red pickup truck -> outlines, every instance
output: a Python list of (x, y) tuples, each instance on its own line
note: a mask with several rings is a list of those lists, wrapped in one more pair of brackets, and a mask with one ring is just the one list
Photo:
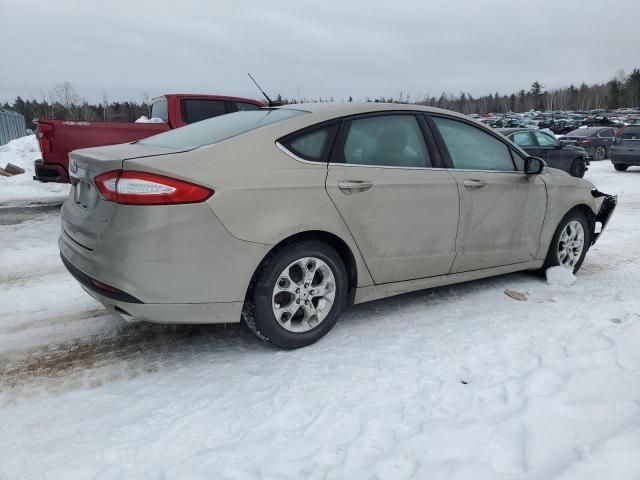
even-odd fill
[(253, 110), (266, 106), (261, 102), (252, 99), (212, 95), (180, 94), (168, 94), (152, 100), (151, 117), (161, 119), (163, 123), (131, 123), (70, 121), (45, 119), (37, 121), (37, 135), (43, 159), (35, 161), (35, 174), (34, 179), (43, 182), (54, 182), (65, 183), (69, 182), (68, 169), (68, 153), (76, 149), (131, 142), (205, 119), (242, 110)]

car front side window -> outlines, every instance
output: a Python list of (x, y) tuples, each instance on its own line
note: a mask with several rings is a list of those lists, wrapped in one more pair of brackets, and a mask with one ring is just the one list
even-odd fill
[(480, 128), (461, 121), (440, 117), (433, 117), (433, 121), (445, 144), (454, 167), (458, 169), (504, 171), (516, 171), (508, 146), (493, 136)]
[(432, 167), (431, 162), (423, 134), (417, 119), (414, 115), (382, 115), (355, 119), (351, 121), (342, 152), (342, 161), (347, 164), (399, 167)]
[(531, 136), (529, 132), (516, 132), (511, 137), (514, 142), (515, 143), (520, 146), (534, 146)]
[(550, 136), (544, 133), (539, 132), (535, 132), (536, 138), (538, 142), (539, 145), (545, 147), (552, 146), (556, 146), (557, 144), (556, 140), (554, 139)]

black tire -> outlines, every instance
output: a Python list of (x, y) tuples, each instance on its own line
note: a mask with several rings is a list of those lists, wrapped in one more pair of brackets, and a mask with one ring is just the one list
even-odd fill
[(605, 145), (601, 145), (596, 148), (596, 149), (594, 153), (594, 159), (597, 160), (602, 160), (606, 159), (607, 155), (607, 151)]
[(583, 178), (586, 171), (586, 161), (582, 158), (578, 158), (573, 161), (569, 173), (573, 176), (579, 178)]
[(578, 260), (574, 266), (573, 273), (575, 273), (580, 269), (590, 245), (591, 237), (591, 231), (589, 221), (583, 212), (579, 210), (572, 210), (562, 219), (557, 228), (551, 241), (546, 259), (543, 267), (543, 271), (554, 266), (560, 266), (561, 264), (558, 253), (559, 247), (560, 237), (567, 224), (573, 221), (577, 221), (581, 223), (584, 231), (584, 247)]
[[(316, 240), (310, 239), (284, 245), (268, 255), (255, 273), (248, 290), (243, 310), (243, 319), (251, 331), (261, 339), (275, 346), (286, 349), (294, 349), (309, 345), (317, 341), (329, 332), (333, 327), (347, 302), (348, 294), (348, 278), (345, 265), (339, 254), (331, 246)], [(314, 257), (321, 260), (330, 268), (335, 280), (335, 295), (333, 304), (327, 316), (316, 326), (305, 332), (293, 332), (286, 329), (279, 323), (274, 314), (272, 304), (274, 288), (282, 272), (292, 263), (304, 257)]]
[(613, 164), (616, 171), (626, 171), (629, 167), (629, 165), (625, 164), (617, 163), (615, 163)]

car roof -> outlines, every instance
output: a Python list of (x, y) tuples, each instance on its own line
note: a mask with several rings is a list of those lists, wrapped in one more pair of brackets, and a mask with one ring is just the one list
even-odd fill
[(505, 135), (508, 135), (512, 133), (526, 131), (526, 132), (534, 130), (529, 128), (523, 127), (525, 128), (499, 128), (495, 130), (497, 130), (501, 133)]
[(286, 104), (275, 108), (294, 109), (312, 113), (333, 114), (338, 117), (363, 113), (381, 112), (388, 111), (412, 111), (434, 113), (440, 113), (452, 116), (456, 116), (469, 119), (470, 117), (447, 110), (419, 105), (414, 104), (371, 102), (320, 102), (316, 103)]

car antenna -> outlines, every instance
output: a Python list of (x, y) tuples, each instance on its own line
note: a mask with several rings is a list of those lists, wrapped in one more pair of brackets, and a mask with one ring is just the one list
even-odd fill
[(255, 79), (254, 79), (250, 73), (247, 73), (249, 77), (260, 91), (265, 98), (267, 99), (269, 108), (270, 107), (278, 106), (281, 104), (278, 102), (273, 102), (270, 98), (259, 85)]

